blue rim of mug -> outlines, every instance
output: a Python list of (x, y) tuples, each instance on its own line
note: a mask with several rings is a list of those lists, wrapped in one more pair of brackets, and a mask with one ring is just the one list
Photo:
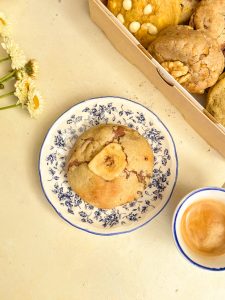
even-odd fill
[[(177, 182), (178, 174), (178, 158), (175, 143), (171, 134), (169, 130), (166, 126), (157, 115), (145, 106), (141, 104), (130, 99), (118, 96), (100, 96), (98, 97), (90, 98), (82, 101), (74, 105), (64, 112), (54, 121), (52, 125), (48, 130), (41, 147), (39, 157), (38, 167), (39, 177), (41, 185), (41, 187), (46, 198), (49, 203), (54, 209), (59, 216), (65, 221), (74, 227), (81, 230), (91, 234), (102, 236), (111, 236), (129, 233), (138, 229), (149, 223), (152, 220), (158, 215), (159, 215), (166, 206), (171, 198), (172, 195)], [(106, 233), (94, 231), (81, 227), (71, 222), (59, 212), (47, 195), (44, 188), (42, 180), (41, 169), (41, 160), (43, 148), (50, 131), (57, 121), (61, 119), (65, 114), (75, 107), (87, 102), (94, 100), (100, 99), (104, 98), (110, 98), (124, 100), (135, 104), (136, 105), (140, 106), (147, 110), (153, 115), (154, 115), (161, 125), (164, 127), (168, 134), (172, 142), (175, 159), (176, 165), (176, 171), (174, 180), (171, 192), (162, 208), (154, 215), (151, 217), (145, 222), (131, 229), (123, 231), (118, 231)]]
[(224, 188), (212, 187), (206, 187), (202, 188), (195, 190), (184, 197), (178, 205), (176, 209), (174, 214), (172, 228), (174, 240), (177, 247), (181, 254), (190, 262), (194, 265), (203, 269), (210, 271), (225, 271), (225, 266), (220, 268), (214, 268), (205, 266), (200, 264), (196, 262), (187, 255), (183, 249), (179, 242), (179, 238), (178, 238), (176, 226), (177, 220), (181, 207), (194, 195), (201, 192), (209, 190), (220, 191), (225, 193), (225, 189)]

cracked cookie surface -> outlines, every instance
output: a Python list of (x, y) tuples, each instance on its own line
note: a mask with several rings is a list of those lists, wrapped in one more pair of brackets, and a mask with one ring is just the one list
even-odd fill
[(83, 133), (77, 140), (72, 151), (72, 154), (68, 162), (68, 180), (71, 187), (83, 200), (99, 208), (109, 209), (132, 201), (140, 197), (150, 181), (154, 162), (152, 149), (146, 140), (136, 131), (125, 126), (119, 125), (108, 124), (106, 125), (100, 125), (92, 128)]
[(202, 0), (196, 9), (191, 18), (189, 23), (194, 29), (201, 30), (205, 30), (207, 34), (216, 39), (220, 46), (223, 51), (225, 48), (225, 17), (224, 19), (225, 13), (225, 0)]
[(138, 39), (143, 46), (147, 48), (151, 41), (155, 39), (157, 35), (161, 30), (170, 25), (174, 25), (178, 23), (181, 11), (180, 2), (179, 0), (169, 0), (171, 1), (161, 0), (108, 0), (108, 8), (118, 19), (123, 25), (127, 27), (130, 32)]
[(181, 84), (191, 93), (197, 93), (201, 94), (204, 93), (205, 89), (214, 85), (218, 79), (219, 75), (222, 73), (224, 66), (224, 56), (216, 40), (207, 35), (204, 31), (194, 30), (189, 26), (179, 25), (175, 26), (171, 26), (163, 30), (159, 35), (156, 40), (153, 41), (149, 47), (149, 51), (156, 60)]

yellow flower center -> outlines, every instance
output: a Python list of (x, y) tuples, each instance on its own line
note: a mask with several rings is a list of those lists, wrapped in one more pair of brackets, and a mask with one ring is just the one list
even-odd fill
[(34, 109), (38, 109), (39, 107), (39, 103), (40, 105), (38, 97), (35, 95), (33, 99), (34, 107)]
[(26, 81), (25, 86), (27, 90), (28, 92), (30, 87), (29, 82), (28, 81), (27, 83)]
[(5, 20), (1, 18), (0, 17), (0, 21), (5, 27), (6, 23)]

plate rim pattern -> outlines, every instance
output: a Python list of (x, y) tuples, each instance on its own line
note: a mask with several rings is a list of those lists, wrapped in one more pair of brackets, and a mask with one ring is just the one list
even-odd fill
[[(179, 165), (177, 152), (175, 143), (173, 138), (169, 130), (162, 120), (150, 109), (144, 105), (131, 99), (119, 96), (100, 96), (98, 97), (94, 97), (83, 100), (73, 105), (61, 114), (54, 120), (52, 124), (48, 129), (46, 134), (44, 138), (40, 149), (38, 163), (38, 170), (39, 178), (42, 190), (46, 198), (49, 203), (60, 217), (69, 224), (76, 228), (88, 233), (100, 236), (111, 236), (123, 234), (132, 232), (144, 226), (154, 219), (155, 217), (159, 215), (166, 206), (170, 200), (175, 188), (177, 182)], [(116, 100), (116, 99), (123, 100), (127, 101), (143, 108), (150, 112), (157, 120), (163, 127), (167, 132), (172, 142), (175, 160), (176, 165), (175, 174), (173, 185), (170, 193), (164, 204), (158, 212), (143, 223), (138, 225), (133, 228), (125, 230), (112, 232), (100, 232), (91, 230), (80, 226), (73, 223), (64, 217), (61, 212), (57, 209), (47, 195), (43, 183), (41, 172), (41, 160), (44, 146), (47, 139), (51, 130), (61, 118), (74, 108), (87, 102), (94, 100), (103, 99), (103, 98), (110, 99), (110, 98)]]

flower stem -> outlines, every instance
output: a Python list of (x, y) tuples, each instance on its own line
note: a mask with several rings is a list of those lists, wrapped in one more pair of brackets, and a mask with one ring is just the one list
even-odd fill
[(1, 78), (0, 79), (0, 83), (2, 83), (9, 80), (10, 79), (15, 75), (16, 71), (17, 70), (14, 70), (10, 72)]
[(1, 95), (0, 94), (0, 98), (2, 98), (6, 97), (10, 95), (14, 95), (14, 91), (8, 93)]
[(0, 63), (6, 61), (10, 59), (10, 56), (6, 56), (8, 57), (0, 58)]
[(21, 102), (20, 104), (16, 104), (2, 107), (0, 107), (0, 110), (4, 110), (16, 107), (21, 106)]

